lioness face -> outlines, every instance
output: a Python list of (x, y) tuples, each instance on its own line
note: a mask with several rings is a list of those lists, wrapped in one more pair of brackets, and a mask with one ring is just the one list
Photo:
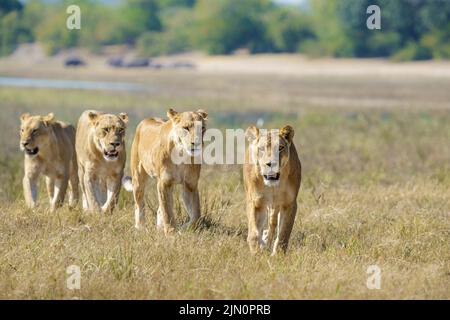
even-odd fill
[(294, 131), (291, 126), (286, 126), (278, 130), (260, 130), (253, 126), (247, 129), (246, 134), (250, 144), (250, 154), (252, 163), (257, 166), (258, 172), (262, 175), (264, 184), (269, 187), (273, 187), (278, 185), (285, 166), (289, 159), (290, 151)]
[(27, 113), (21, 115), (20, 138), (20, 149), (24, 152), (26, 156), (31, 158), (36, 156), (42, 148), (48, 146), (49, 142), (48, 136), (49, 134), (49, 124), (53, 121), (54, 117), (54, 113), (51, 113), (46, 116), (31, 116)]
[(170, 109), (167, 114), (173, 126), (171, 133), (172, 138), (176, 146), (183, 149), (189, 156), (197, 156), (201, 154), (203, 142), (203, 135), (206, 129), (207, 112), (200, 110), (193, 112), (183, 112), (179, 113), (171, 109)]
[(123, 152), (125, 145), (124, 141), (126, 125), (128, 121), (128, 115), (125, 113), (120, 113), (118, 116), (110, 114), (98, 114), (94, 112), (89, 112), (89, 118), (94, 126), (94, 142), (106, 161), (114, 161), (118, 159), (121, 152)]

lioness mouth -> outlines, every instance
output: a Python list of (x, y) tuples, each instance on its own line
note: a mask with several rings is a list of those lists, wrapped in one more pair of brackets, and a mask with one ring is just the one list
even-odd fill
[(277, 174), (273, 174), (263, 175), (264, 179), (268, 181), (278, 181), (280, 176), (280, 173), (275, 173)]
[(110, 151), (104, 151), (104, 154), (105, 158), (110, 159), (114, 159), (118, 157), (118, 151), (116, 150), (112, 150)]
[(28, 155), (32, 156), (37, 154), (39, 150), (39, 148), (37, 147), (32, 149), (24, 148), (25, 153)]

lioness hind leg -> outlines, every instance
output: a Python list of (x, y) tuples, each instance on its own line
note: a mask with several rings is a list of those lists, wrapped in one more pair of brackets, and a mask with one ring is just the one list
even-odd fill
[(56, 177), (54, 184), (55, 188), (54, 189), (54, 194), (53, 198), (51, 202), (50, 210), (55, 212), (56, 208), (57, 208), (61, 206), (64, 200), (67, 189), (68, 183), (68, 176), (65, 174), (61, 174), (60, 176)]
[(272, 253), (273, 256), (277, 253), (279, 248), (285, 253), (287, 249), (291, 232), (293, 228), (294, 223), (297, 209), (297, 205), (295, 202), (293, 205), (287, 208), (282, 208), (279, 214), (280, 216), (277, 239), (275, 241)]
[(138, 229), (144, 225), (145, 221), (145, 203), (144, 199), (145, 191), (146, 184), (148, 177), (147, 173), (141, 168), (133, 171), (132, 183), (133, 187), (133, 195), (135, 203), (135, 228)]
[(54, 179), (52, 177), (48, 176), (47, 175), (45, 179), (47, 192), (49, 198), (49, 202), (51, 203), (53, 199), (54, 195)]
[(107, 183), (105, 179), (101, 179), (97, 177), (96, 182), (94, 185), (94, 191), (96, 200), (99, 205), (102, 206), (106, 203), (107, 199)]
[(79, 181), (78, 174), (76, 169), (72, 169), (70, 173), (69, 183), (70, 185), (69, 201), (69, 205), (72, 209), (73, 208), (75, 207), (79, 199)]
[(82, 207), (83, 211), (87, 211), (89, 208), (88, 204), (87, 199), (84, 182), (84, 169), (82, 165), (78, 164), (78, 175), (79, 185), (81, 190), (82, 200)]

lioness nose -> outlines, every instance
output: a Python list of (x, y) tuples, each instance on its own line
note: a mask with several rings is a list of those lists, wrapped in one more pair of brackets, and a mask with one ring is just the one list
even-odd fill
[(120, 145), (120, 142), (117, 141), (109, 143), (114, 147), (116, 147)]
[(266, 165), (267, 167), (272, 168), (276, 168), (278, 164), (278, 162), (276, 161), (269, 161), (271, 162), (267, 162)]

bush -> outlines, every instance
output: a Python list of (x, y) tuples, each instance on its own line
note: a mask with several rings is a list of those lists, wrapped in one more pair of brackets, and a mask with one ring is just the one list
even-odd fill
[(419, 44), (412, 42), (410, 42), (402, 49), (395, 53), (392, 60), (399, 61), (421, 60), (425, 60), (432, 59), (432, 51), (428, 48)]
[(397, 51), (398, 51), (401, 46), (401, 42), (400, 35), (395, 32), (386, 32), (372, 31), (373, 33), (367, 41), (365, 45), (367, 52), (367, 56), (376, 57), (388, 57)]
[(430, 50), (434, 59), (450, 59), (450, 23), (447, 28), (442, 30), (435, 30), (425, 35), (421, 39), (421, 44)]

